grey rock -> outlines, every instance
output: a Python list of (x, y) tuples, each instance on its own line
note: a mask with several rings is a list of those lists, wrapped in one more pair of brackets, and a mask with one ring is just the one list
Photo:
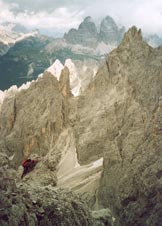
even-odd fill
[(71, 96), (72, 96), (71, 90), (70, 87), (70, 79), (69, 77), (70, 73), (68, 67), (65, 66), (61, 73), (59, 81), (59, 86), (60, 90), (64, 97), (69, 98)]
[(93, 211), (92, 210), (92, 215), (97, 221), (98, 219), (98, 221), (100, 225), (101, 226), (101, 223), (106, 226), (113, 226), (113, 217), (111, 211), (108, 209), (99, 209), (101, 210)]
[(46, 72), (42, 78), (39, 78), (38, 82), (33, 82), (29, 89), (20, 92), (6, 99), (3, 103), (0, 114), (0, 127), (1, 147), (7, 150), (7, 154), (10, 156), (14, 155), (12, 162), (14, 162), (17, 167), (23, 158), (27, 158), (32, 153), (36, 153), (40, 156), (45, 156), (50, 148), (51, 148), (52, 142), (54, 143), (62, 129), (66, 125), (67, 117), (67, 109), (65, 101), (62, 95), (59, 90), (59, 84), (55, 77), (50, 74)]
[(98, 222), (92, 216), (85, 202), (79, 197), (70, 192), (66, 192), (62, 190), (53, 190), (48, 188), (43, 188), (35, 187), (35, 189), (30, 189), (32, 188), (25, 185), (18, 187), (16, 186), (14, 178), (10, 175), (10, 170), (2, 167), (0, 169), (0, 210), (0, 225), (5, 226), (13, 225), (14, 226), (26, 226), (24, 225), (33, 226), (41, 226), (45, 225), (50, 226), (54, 225), (58, 226), (62, 225), (71, 226), (80, 226), (84, 225), (89, 226), (97, 226)]
[[(14, 97), (6, 99), (2, 106), (0, 116), (0, 132), (1, 148), (11, 157), (15, 153), (13, 162), (19, 161), (23, 156), (22, 150), (26, 150), (26, 143), (30, 154), (35, 152), (39, 155), (42, 155), (45, 160), (37, 166), (44, 171), (48, 169), (54, 172), (61, 158), (62, 148), (64, 153), (72, 148), (76, 149), (79, 162), (82, 165), (90, 163), (102, 157), (104, 158), (103, 171), (99, 187), (96, 191), (98, 206), (102, 208), (110, 208), (116, 218), (115, 225), (131, 226), (143, 226), (158, 225), (161, 220), (162, 198), (161, 194), (162, 186), (162, 158), (161, 150), (162, 142), (161, 138), (162, 132), (162, 104), (161, 100), (162, 94), (162, 48), (158, 48), (154, 49), (143, 41), (141, 31), (134, 26), (125, 34), (121, 44), (107, 56), (90, 85), (79, 97), (66, 98), (60, 93), (58, 81), (50, 75), (45, 75), (38, 83), (34, 83), (28, 90), (22, 92)], [(45, 194), (41, 188), (36, 192), (32, 192), (34, 204), (41, 202), (41, 206), (49, 205), (51, 193)], [(66, 88), (65, 94), (68, 93), (68, 76), (62, 77), (63, 84)], [(30, 131), (34, 131), (36, 142), (30, 142)], [(38, 200), (36, 193), (41, 197), (45, 197), (46, 201), (42, 200)], [(57, 206), (60, 216), (62, 217), (61, 206)], [(39, 208), (39, 215), (45, 214), (43, 210)], [(72, 214), (75, 220), (75, 224), (79, 225), (77, 218)], [(49, 217), (51, 209), (48, 211), (43, 207)], [(33, 174), (40, 175), (36, 168)], [(73, 133), (70, 138), (68, 133)], [(32, 111), (32, 118), (29, 117)], [(46, 220), (41, 224), (46, 224)], [(21, 144), (18, 138), (21, 138)]]
[[(96, 101), (99, 94), (103, 105), (100, 104), (100, 108), (105, 108), (105, 112), (107, 119), (105, 123), (106, 132), (104, 134), (106, 142), (106, 146), (103, 150), (104, 160), (104, 168), (100, 188), (99, 196), (100, 204), (111, 209), (117, 217), (118, 225), (158, 225), (161, 220), (161, 167), (161, 156), (160, 152), (161, 140), (159, 139), (161, 132), (161, 112), (160, 114), (161, 105), (159, 101), (161, 94), (161, 89), (162, 81), (161, 77), (162, 67), (161, 61), (162, 57), (162, 53), (161, 49), (153, 49), (142, 40), (141, 31), (133, 26), (125, 35), (121, 45), (115, 50), (111, 52), (107, 58), (105, 63), (99, 70), (93, 85), (89, 88), (94, 89), (93, 95), (96, 95)], [(101, 115), (101, 110), (99, 110), (98, 115)]]
[(84, 46), (96, 47), (95, 46), (97, 42), (98, 36), (98, 35), (96, 26), (94, 22), (93, 22), (91, 17), (86, 17), (82, 23), (79, 26), (78, 30), (76, 29), (71, 29), (68, 33), (64, 35), (64, 39), (65, 38), (67, 42), (69, 42), (73, 44), (80, 44)]
[(68, 43), (75, 44), (79, 44), (87, 47), (96, 48), (99, 43), (104, 43), (110, 45), (114, 44), (113, 45), (115, 46), (120, 43), (125, 31), (125, 27), (119, 28), (115, 22), (112, 17), (108, 16), (102, 20), (100, 27), (100, 31), (98, 32), (96, 26), (91, 17), (86, 17), (83, 22), (79, 25), (78, 29), (72, 29), (67, 33), (65, 33), (64, 37), (67, 42)]
[(123, 36), (124, 32), (124, 27), (120, 29), (119, 29), (117, 25), (113, 19), (112, 17), (108, 16), (104, 18), (101, 23), (100, 27), (99, 40), (104, 42), (108, 44), (115, 43), (119, 43), (121, 40)]
[(104, 157), (103, 172), (98, 195), (98, 199), (100, 207), (110, 208), (115, 216), (116, 220), (116, 225), (124, 225), (128, 226), (133, 225), (158, 225), (161, 220), (161, 175), (162, 167), (161, 160), (162, 158), (160, 149), (161, 145), (161, 113), (162, 79), (161, 75), (162, 71), (162, 48), (154, 49), (143, 41), (141, 31), (133, 26), (125, 35), (122, 42), (117, 49), (113, 50), (99, 69), (95, 78), (86, 91), (78, 98), (75, 117), (76, 121), (72, 118), (76, 136), (76, 141), (78, 157), (81, 164), (87, 163), (102, 156)]

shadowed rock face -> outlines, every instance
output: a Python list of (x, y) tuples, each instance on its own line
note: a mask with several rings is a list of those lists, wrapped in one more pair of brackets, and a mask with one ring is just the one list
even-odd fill
[[(162, 50), (152, 48), (142, 41), (141, 31), (133, 27), (126, 34), (120, 46), (109, 54), (105, 62), (99, 70), (94, 82), (89, 88), (85, 96), (80, 98), (80, 104), (85, 97), (84, 107), (90, 105), (85, 111), (89, 112), (91, 107), (92, 119), (89, 115), (89, 127), (85, 130), (90, 132), (86, 138), (86, 142), (81, 145), (81, 141), (78, 142), (80, 148), (85, 147), (86, 143), (94, 144), (90, 138), (91, 135), (99, 137), (98, 144), (103, 145), (104, 167), (100, 186), (99, 199), (101, 205), (110, 207), (118, 217), (119, 225), (157, 225), (161, 220), (161, 207), (162, 196), (161, 173), (162, 169), (161, 134), (162, 104), (161, 100), (162, 92)], [(95, 147), (93, 153), (99, 151), (101, 148)], [(80, 137), (85, 135), (81, 131)], [(102, 120), (101, 126), (98, 125)]]

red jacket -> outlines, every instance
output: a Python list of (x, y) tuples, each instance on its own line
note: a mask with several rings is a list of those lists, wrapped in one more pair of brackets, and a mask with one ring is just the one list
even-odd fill
[(27, 167), (32, 164), (33, 165), (37, 165), (35, 164), (39, 161), (37, 160), (25, 159), (27, 160), (23, 160), (22, 162), (22, 166), (25, 167)]

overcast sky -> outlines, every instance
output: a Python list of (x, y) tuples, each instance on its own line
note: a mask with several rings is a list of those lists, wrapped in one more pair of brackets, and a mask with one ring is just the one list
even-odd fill
[(75, 26), (76, 29), (85, 16), (92, 16), (93, 20), (98, 20), (102, 18), (107, 15), (112, 16), (118, 24), (123, 25), (127, 28), (133, 25), (135, 25), (140, 28), (142, 28), (143, 32), (154, 33), (162, 33), (162, 0), (96, 0), (0, 0), (0, 23), (6, 21), (13, 22), (17, 22), (27, 26), (33, 29), (37, 28), (47, 30), (49, 29), (58, 32), (64, 32)]

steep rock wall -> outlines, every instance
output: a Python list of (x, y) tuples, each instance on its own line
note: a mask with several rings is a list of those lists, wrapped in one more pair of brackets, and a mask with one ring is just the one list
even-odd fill
[(161, 111), (162, 105), (162, 48), (154, 49), (143, 41), (141, 31), (133, 26), (125, 35), (123, 40), (119, 47), (112, 51), (99, 69), (95, 78), (89, 87), (78, 99), (76, 110), (77, 120), (74, 124), (74, 128), (76, 131), (76, 140), (79, 163), (87, 163), (102, 156), (104, 157), (103, 170), (98, 196), (100, 206), (108, 207), (112, 210), (116, 217), (116, 224), (129, 226), (132, 225), (157, 225), (161, 220), (161, 202), (162, 198), (161, 173), (162, 169), (161, 138), (161, 121), (162, 115)]
[(29, 89), (14, 94), (8, 98), (5, 99), (2, 106), (0, 114), (0, 133), (1, 147), (6, 150), (9, 156), (14, 156), (13, 158), (16, 165), (20, 164), (20, 160), (25, 157), (26, 158), (32, 153), (36, 153), (41, 156), (45, 156), (49, 150), (54, 144), (63, 128), (67, 122), (68, 109), (67, 104), (59, 89), (59, 84), (55, 77), (46, 72), (42, 78), (39, 78), (37, 82), (32, 83)]
[[(121, 45), (108, 56), (104, 66), (99, 70), (98, 75), (94, 83), (94, 87), (100, 94), (100, 90), (111, 95), (112, 90), (115, 90), (111, 100), (108, 104), (107, 111), (108, 124), (107, 122), (107, 149), (104, 149), (104, 168), (100, 187), (99, 198), (101, 205), (110, 207), (118, 217), (119, 225), (157, 225), (161, 218), (161, 201), (162, 197), (161, 174), (162, 168), (161, 139), (161, 116), (162, 74), (162, 53), (161, 49), (153, 49), (144, 42), (142, 40), (141, 32), (134, 27), (126, 33)], [(105, 81), (105, 89), (101, 84), (102, 81), (101, 76), (103, 76)], [(107, 69), (107, 73), (105, 73), (105, 66)]]

